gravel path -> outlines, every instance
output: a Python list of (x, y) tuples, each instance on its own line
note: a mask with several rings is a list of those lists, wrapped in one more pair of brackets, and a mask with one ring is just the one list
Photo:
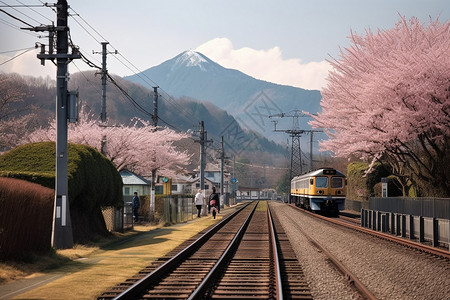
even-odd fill
[(303, 268), (315, 299), (361, 299), (358, 293), (348, 286), (344, 277), (324, 257), (317, 249), (309, 243), (300, 231), (299, 226), (310, 236), (331, 252), (361, 280), (378, 299), (437, 299), (441, 300), (450, 299), (450, 260), (438, 259), (390, 242), (351, 230), (333, 226), (297, 211), (288, 205), (278, 202), (271, 202), (272, 212), (277, 215), (287, 234)]

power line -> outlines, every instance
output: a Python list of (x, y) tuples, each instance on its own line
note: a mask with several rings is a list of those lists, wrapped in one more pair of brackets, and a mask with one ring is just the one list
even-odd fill
[[(97, 42), (101, 43), (88, 28), (80, 23), (75, 16), (82, 20), (93, 32), (107, 42), (108, 42), (112, 49), (116, 51), (118, 55), (113, 57), (124, 66), (150, 86), (159, 86), (157, 83), (147, 76), (128, 59), (123, 55), (102, 35), (77, 12), (70, 6), (70, 10), (75, 14), (69, 16), (90, 36)], [(162, 96), (162, 99), (169, 105), (175, 107), (186, 120), (192, 121), (192, 116), (186, 113), (186, 108), (177, 103), (170, 94), (163, 89), (159, 89), (167, 96)], [(125, 96), (133, 105), (137, 110), (148, 116), (153, 117), (153, 114), (148, 111), (133, 99), (121, 86), (108, 75), (111, 81)], [(84, 54), (80, 52), (83, 60), (86, 63), (91, 67), (102, 69), (88, 58)], [(158, 119), (168, 126), (176, 130), (181, 132), (182, 130), (164, 120), (158, 115)]]
[[(77, 24), (81, 26), (83, 30), (93, 38), (96, 42), (101, 43), (90, 31), (77, 20), (74, 16), (76, 16), (82, 20), (87, 26), (112, 47), (118, 55), (113, 57), (120, 63), (128, 69), (135, 75), (136, 75), (147, 84), (150, 86), (159, 86), (157, 83), (147, 76), (128, 59), (123, 55), (102, 35), (91, 25), (77, 12), (73, 8), (69, 8), (76, 14), (71, 16)], [(186, 108), (179, 105), (173, 99), (164, 89), (160, 88), (161, 91), (165, 93), (168, 97), (162, 97), (164, 101), (173, 106), (178, 108), (182, 115), (188, 120), (192, 121), (192, 116), (188, 116), (185, 114)], [(99, 68), (89, 60), (83, 55), (83, 59), (89, 62), (88, 65)], [(172, 125), (158, 117), (160, 120), (174, 128), (176, 127)], [(131, 65), (134, 69), (130, 68)], [(123, 59), (124, 61), (120, 60)]]
[(240, 162), (231, 160), (232, 159), (225, 159), (230, 162), (235, 162), (233, 163), (247, 166), (257, 168), (269, 169), (276, 170), (288, 170), (291, 168), (285, 167), (275, 167), (264, 165), (263, 166)]
[[(42, 23), (28, 15), (21, 11), (16, 8), (16, 6), (11, 5), (4, 3), (6, 2), (0, 1), (2, 3), (6, 5), (6, 7), (10, 8), (14, 10), (20, 14), (26, 17), (39, 24), (43, 24)], [(29, 9), (31, 9), (31, 7), (26, 5), (19, 6), (21, 7), (25, 7)], [(21, 2), (17, 0), (15, 0), (18, 2)], [(48, 18), (46, 17), (45, 17), (46, 19)], [(19, 7), (18, 5), (17, 7)]]
[(24, 54), (36, 48), (37, 47), (31, 47), (33, 48), (29, 48), (29, 49), (24, 51), (21, 53), (9, 59), (2, 63), (0, 63), (0, 66), (5, 64)]
[(26, 50), (30, 50), (38, 48), (35, 45), (34, 47), (22, 48), (23, 49), (12, 50), (0, 52), (0, 54), (3, 54), (16, 52)]
[(17, 17), (16, 17), (2, 9), (0, 9), (0, 12), (2, 12), (14, 19), (30, 27), (30, 28), (34, 27), (34, 26), (24, 21)]
[(18, 26), (12, 23), (0, 18), (0, 23), (2, 23), (7, 26), (19, 31), (22, 33), (30, 35), (36, 38), (41, 38), (41, 36), (33, 32), (24, 31)]
[(32, 5), (34, 6), (26, 4), (25, 4), (22, 2), (18, 0), (15, 0), (20, 3), (34, 12), (39, 15), (46, 19), (47, 21), (52, 22), (54, 21), (52, 20), (46, 16), (42, 14), (31, 7), (42, 7), (46, 5)]
[[(96, 42), (100, 44), (102, 42), (100, 41), (91, 34), (76, 18), (73, 18), (73, 15), (70, 15), (74, 21), (90, 35)], [(84, 19), (78, 14), (75, 15), (78, 16), (84, 21)], [(86, 21), (84, 22), (90, 26)]]
[[(106, 39), (94, 28), (79, 14), (71, 7), (70, 6), (70, 10), (72, 10), (75, 14), (75, 16), (79, 17), (84, 22), (85, 22), (87, 26), (88, 26), (99, 36), (105, 41), (107, 41), (107, 39)], [(89, 34), (94, 40), (95, 40), (99, 43), (100, 43), (89, 31), (76, 20), (73, 16), (73, 15), (69, 15)]]

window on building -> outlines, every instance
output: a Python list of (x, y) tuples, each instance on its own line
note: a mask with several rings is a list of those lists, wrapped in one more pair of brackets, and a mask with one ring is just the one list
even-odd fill
[(171, 185), (171, 191), (177, 191), (177, 185)]
[(130, 195), (130, 187), (125, 187), (124, 190), (124, 194), (126, 195)]

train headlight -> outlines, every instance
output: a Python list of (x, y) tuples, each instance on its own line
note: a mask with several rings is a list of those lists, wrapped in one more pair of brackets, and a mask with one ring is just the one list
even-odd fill
[(318, 190), (317, 193), (319, 194), (323, 194), (324, 193), (323, 190)]

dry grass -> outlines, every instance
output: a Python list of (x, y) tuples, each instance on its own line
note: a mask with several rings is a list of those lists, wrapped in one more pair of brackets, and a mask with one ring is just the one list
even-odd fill
[[(118, 234), (114, 239), (110, 239), (88, 246), (78, 245), (72, 249), (56, 251), (57, 260), (53, 262), (42, 260), (43, 264), (38, 263), (18, 268), (14, 265), (0, 266), (0, 270), (7, 272), (9, 279), (17, 279), (29, 276), (35, 276), (41, 273), (63, 273), (63, 276), (43, 286), (15, 297), (15, 299), (94, 299), (110, 288), (132, 276), (158, 258), (169, 252), (174, 248), (200, 231), (222, 219), (223, 213), (214, 220), (210, 217), (206, 217), (189, 222), (168, 227), (156, 226), (135, 226), (135, 231), (122, 234)], [(59, 259), (66, 261), (58, 263)]]

